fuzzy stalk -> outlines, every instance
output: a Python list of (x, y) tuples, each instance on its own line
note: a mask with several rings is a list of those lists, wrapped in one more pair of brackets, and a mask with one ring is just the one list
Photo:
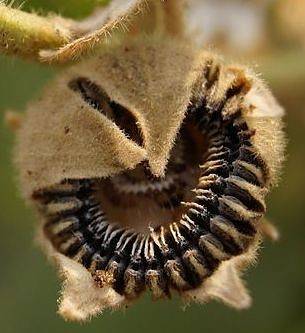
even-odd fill
[(20, 56), (26, 58), (38, 59), (39, 50), (43, 49), (56, 48), (62, 46), (71, 40), (71, 33), (68, 27), (68, 20), (66, 25), (63, 18), (51, 17), (44, 17), (31, 13), (24, 12), (18, 9), (12, 8), (0, 3), (0, 53), (10, 54)]

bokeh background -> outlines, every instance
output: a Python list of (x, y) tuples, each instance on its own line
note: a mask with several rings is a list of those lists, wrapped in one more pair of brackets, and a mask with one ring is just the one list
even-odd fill
[[(268, 201), (268, 216), (279, 228), (281, 235), (280, 241), (274, 244), (268, 241), (264, 242), (258, 264), (247, 272), (245, 277), (254, 299), (254, 304), (250, 310), (239, 312), (227, 308), (221, 304), (213, 303), (205, 306), (193, 305), (183, 311), (179, 300), (152, 303), (147, 295), (126, 312), (108, 312), (86, 324), (65, 323), (56, 313), (56, 302), (60, 285), (54, 270), (47, 262), (33, 240), (35, 233), (35, 219), (32, 212), (25, 206), (18, 192), (15, 170), (12, 161), (14, 136), (1, 119), (0, 130), (0, 332), (6, 333), (47, 332), (148, 332), (232, 332), (305, 333), (305, 125), (305, 34), (300, 24), (291, 29), (288, 17), (295, 24), (294, 18), (304, 14), (304, 0), (269, 1), (263, 12), (258, 10), (259, 15), (264, 15), (261, 40), (258, 46), (253, 44), (251, 49), (238, 52), (236, 46), (230, 51), (230, 45), (225, 36), (210, 38), (209, 43), (229, 58), (237, 59), (254, 66), (263, 76), (287, 111), (286, 122), (286, 130), (288, 139), (287, 158), (280, 186), (274, 190)], [(23, 111), (28, 101), (38, 96), (44, 84), (57, 73), (53, 69), (4, 56), (0, 56), (0, 110), (2, 120), (5, 110), (12, 109)], [(85, 0), (81, 1), (73, 0), (28, 0), (24, 6), (26, 10), (32, 8), (42, 13), (50, 10), (74, 17), (86, 16), (99, 1)], [(248, 1), (226, 0), (237, 8), (251, 2), (260, 7), (263, 1), (247, 0)], [(215, 6), (221, 6), (221, 0), (214, 0)], [(245, 15), (242, 9), (240, 15)]]

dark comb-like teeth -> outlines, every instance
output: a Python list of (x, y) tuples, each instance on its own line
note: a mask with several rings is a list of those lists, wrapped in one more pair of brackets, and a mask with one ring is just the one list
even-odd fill
[(64, 235), (69, 235), (72, 231), (76, 231), (80, 227), (80, 223), (78, 218), (74, 216), (69, 216), (67, 217), (62, 219), (56, 220), (49, 222), (45, 225), (45, 229), (48, 234), (55, 238), (57, 237), (59, 238), (63, 238), (66, 236)]
[(199, 244), (199, 248), (202, 250), (204, 257), (206, 257), (208, 261), (212, 267), (217, 267), (220, 262), (230, 259), (231, 255), (226, 252), (223, 245), (220, 240), (218, 240), (215, 236), (210, 233), (200, 237), (198, 244)]
[(211, 219), (211, 230), (212, 234), (216, 236), (222, 243), (231, 255), (236, 255), (240, 254), (246, 250), (252, 237), (239, 232), (231, 221), (227, 219), (222, 216), (218, 215)]
[(113, 274), (114, 280), (114, 287), (118, 292), (123, 293), (125, 286), (125, 272), (130, 260), (130, 249), (132, 246), (132, 242), (135, 237), (136, 236), (129, 231), (125, 231), (120, 237), (117, 242), (114, 256), (110, 260), (106, 269)]
[(129, 298), (137, 298), (139, 293), (143, 291), (145, 288), (145, 277), (144, 273), (145, 269), (144, 264), (142, 259), (139, 255), (138, 257), (135, 257), (131, 258), (130, 262), (125, 271), (124, 276), (124, 294)]
[(122, 293), (124, 289), (124, 274), (126, 270), (128, 258), (128, 256), (124, 256), (123, 254), (119, 253), (120, 254), (116, 254), (110, 259), (106, 268), (106, 270), (112, 274), (114, 279), (114, 287), (118, 292)]
[(237, 176), (243, 179), (248, 182), (261, 187), (264, 187), (265, 183), (265, 178), (264, 174), (261, 169), (254, 165), (241, 160), (238, 160), (233, 163), (233, 170), (232, 175)]
[(174, 288), (181, 291), (190, 289), (191, 285), (189, 281), (188, 280), (187, 273), (185, 267), (185, 266), (182, 261), (179, 257), (174, 258), (176, 259), (171, 259), (167, 260), (164, 266), (165, 271), (168, 277), (173, 288)]
[(261, 213), (265, 213), (266, 209), (265, 203), (262, 197), (261, 192), (262, 192), (260, 188), (247, 182), (243, 179), (238, 177), (233, 176), (227, 179), (227, 187), (225, 191), (225, 194), (232, 196), (241, 201), (249, 210), (253, 210)]
[(206, 258), (203, 255), (199, 249), (192, 248), (192, 249), (187, 250), (183, 253), (182, 258), (183, 261), (193, 276), (197, 276), (198, 281), (202, 281), (211, 274), (211, 272), (208, 266)]
[(50, 201), (47, 205), (43, 206), (45, 207), (45, 214), (52, 217), (53, 216), (59, 216), (57, 215), (63, 216), (70, 215), (76, 212), (80, 209), (81, 209), (83, 204), (82, 201), (74, 197), (63, 197), (55, 201)]
[[(268, 188), (269, 170), (267, 163), (257, 151), (252, 142), (252, 137), (256, 135), (243, 118), (241, 107), (230, 110), (229, 105), (235, 105), (237, 98), (241, 100), (249, 87), (246, 80), (238, 80), (229, 87), (223, 98), (213, 100), (212, 96), (220, 76), (220, 67), (212, 63), (206, 68), (204, 85), (208, 96), (203, 96), (200, 101), (194, 101), (185, 120), (186, 129), (181, 128), (181, 136), (173, 153), (177, 155), (175, 159), (169, 161), (168, 167), (171, 178), (157, 179), (151, 176), (147, 164), (143, 163), (145, 181), (137, 183), (133, 175), (127, 172), (120, 178), (108, 179), (112, 193), (109, 201), (116, 207), (123, 203), (128, 207), (126, 197), (132, 196), (132, 203), (145, 198), (154, 201), (154, 206), (160, 207), (160, 214), (179, 211), (179, 219), (154, 228), (147, 226), (148, 231), (142, 234), (127, 227), (120, 226), (120, 221), (111, 221), (103, 209), (103, 205), (99, 200), (100, 180), (93, 179), (83, 180), (69, 180), (33, 193), (33, 198), (38, 201), (40, 210), (46, 221), (44, 228), (45, 234), (57, 251), (78, 262), (89, 270), (100, 288), (108, 283), (119, 293), (130, 299), (135, 299), (146, 289), (150, 289), (153, 299), (169, 297), (171, 288), (179, 292), (196, 288), (211, 275), (223, 261), (246, 252), (256, 237), (258, 222), (265, 212), (266, 208), (264, 199)], [(198, 164), (198, 181), (193, 190), (194, 195), (190, 198), (185, 196), (184, 190), (189, 184), (181, 175), (187, 173), (191, 164), (187, 164), (186, 157), (192, 159), (191, 153), (187, 151), (188, 143), (184, 137), (191, 138), (186, 135), (187, 125), (193, 125), (196, 133), (203, 136), (205, 145), (202, 159)], [(99, 102), (98, 91), (93, 91), (89, 97), (87, 90), (83, 92), (85, 98)], [(124, 186), (121, 191), (115, 188)]]
[(57, 244), (58, 248), (59, 252), (60, 252), (68, 256), (68, 257), (72, 257), (79, 251), (80, 247), (84, 244), (85, 240), (82, 233), (81, 232), (77, 232), (70, 235), (70, 237), (66, 239), (62, 242)]
[(239, 157), (240, 160), (248, 163), (253, 165), (257, 168), (261, 170), (264, 176), (264, 177), (267, 181), (269, 172), (268, 167), (266, 163), (261, 156), (257, 153), (253, 147), (246, 146), (242, 146), (241, 145), (239, 154), (240, 158)]
[(262, 216), (262, 212), (257, 212), (253, 210), (249, 210), (241, 201), (236, 198), (232, 196), (222, 196), (219, 200), (219, 212), (226, 217), (231, 220), (247, 221), (250, 222), (254, 221), (258, 219)]
[[(161, 267), (157, 267), (154, 269), (148, 268), (145, 273), (145, 283), (147, 287), (148, 287), (152, 294), (152, 298), (155, 300), (169, 296), (169, 291), (168, 280), (166, 276), (165, 272)], [(150, 266), (149, 264), (148, 267)]]
[(86, 243), (84, 243), (78, 250), (78, 251), (73, 257), (74, 260), (80, 263), (87, 268), (89, 268), (91, 265), (91, 259), (94, 253), (94, 249), (89, 245)]
[(148, 241), (148, 245), (149, 249), (146, 251), (149, 252), (149, 257), (146, 258), (147, 266), (145, 273), (145, 283), (147, 287), (148, 287), (152, 294), (152, 298), (156, 300), (162, 298), (169, 296), (169, 282), (162, 264), (160, 261), (158, 261), (153, 252), (153, 243)]

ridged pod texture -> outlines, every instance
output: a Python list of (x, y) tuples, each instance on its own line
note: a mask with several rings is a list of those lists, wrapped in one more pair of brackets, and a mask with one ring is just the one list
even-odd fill
[(150, 36), (111, 45), (92, 58), (69, 69), (48, 86), (40, 100), (29, 105), (23, 125), (18, 134), (18, 143), (15, 156), (24, 195), (37, 209), (41, 220), (40, 239), (48, 255), (56, 261), (65, 281), (59, 311), (66, 319), (85, 320), (107, 308), (117, 308), (133, 302), (146, 290), (150, 290), (153, 299), (168, 298), (173, 291), (179, 293), (183, 299), (204, 302), (215, 298), (237, 308), (249, 307), (251, 301), (238, 273), (254, 259), (260, 238), (260, 223), (266, 211), (265, 196), (277, 181), (284, 155), (284, 137), (282, 129), (283, 111), (266, 87), (257, 76), (246, 68), (225, 64), (215, 55), (200, 51), (181, 39)]

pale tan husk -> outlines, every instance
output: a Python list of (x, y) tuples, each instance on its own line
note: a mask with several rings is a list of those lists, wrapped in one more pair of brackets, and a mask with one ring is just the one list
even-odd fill
[[(17, 138), (16, 163), (20, 172), (20, 180), (24, 196), (31, 202), (31, 196), (35, 191), (58, 183), (65, 179), (103, 178), (113, 176), (123, 171), (135, 168), (140, 162), (147, 160), (151, 170), (156, 175), (161, 176), (165, 174), (170, 153), (189, 104), (199, 96), (204, 96), (210, 105), (215, 105), (222, 100), (227, 89), (238, 80), (246, 82), (247, 90), (243, 98), (234, 100), (223, 109), (228, 114), (240, 106), (250, 128), (256, 131), (253, 143), (270, 168), (270, 185), (276, 182), (283, 159), (282, 110), (266, 87), (256, 75), (240, 66), (227, 66), (212, 54), (199, 50), (190, 42), (179, 35), (175, 37), (156, 31), (152, 34), (138, 35), (117, 41), (99, 51), (97, 55), (65, 71), (52, 83), (47, 86), (41, 98), (29, 105)], [(42, 232), (39, 238), (49, 256), (55, 259), (64, 279), (63, 289), (59, 307), (60, 314), (66, 319), (83, 321), (101, 312), (106, 308), (117, 308), (127, 304), (126, 299), (117, 293), (107, 284), (101, 288), (96, 286), (90, 273), (78, 263), (56, 252), (49, 243)], [(249, 251), (242, 256), (223, 262), (215, 273), (197, 289), (182, 295), (187, 301), (192, 300), (203, 302), (213, 299), (219, 299), (238, 309), (249, 307), (251, 300), (239, 276), (244, 267), (255, 259), (259, 238), (257, 237)], [(110, 98), (132, 112), (139, 124), (143, 135), (144, 143), (143, 148), (127, 138), (119, 128), (103, 115), (93, 111), (81, 97), (69, 88), (68, 83), (78, 77), (87, 77), (101, 87), (108, 94)], [(207, 92), (201, 75), (204, 69), (211, 62), (220, 67), (220, 80), (213, 90)], [(256, 193), (257, 197), (261, 197), (263, 193)], [(170, 11), (176, 15), (178, 11)]]

